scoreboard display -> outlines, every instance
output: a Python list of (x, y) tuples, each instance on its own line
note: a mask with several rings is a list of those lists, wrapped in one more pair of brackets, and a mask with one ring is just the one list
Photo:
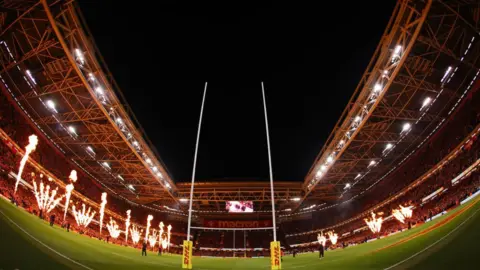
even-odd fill
[(226, 204), (226, 210), (230, 213), (250, 213), (254, 212), (253, 209), (253, 202), (251, 201), (227, 201)]

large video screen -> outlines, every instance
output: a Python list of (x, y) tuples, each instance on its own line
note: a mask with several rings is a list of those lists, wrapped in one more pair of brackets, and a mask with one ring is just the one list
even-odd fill
[(231, 213), (252, 213), (253, 211), (253, 202), (251, 201), (227, 201), (226, 204), (226, 210)]

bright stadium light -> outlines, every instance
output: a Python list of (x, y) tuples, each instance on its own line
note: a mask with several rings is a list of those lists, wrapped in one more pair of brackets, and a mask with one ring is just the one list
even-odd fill
[(116, 176), (122, 181), (124, 181), (124, 178), (119, 174)]
[(301, 198), (299, 197), (295, 197), (290, 199), (293, 201), (296, 201), (297, 202), (301, 200)]
[(430, 97), (426, 97), (423, 102), (422, 105), (423, 106), (419, 109), (421, 110), (425, 107), (428, 106), (431, 102), (432, 101)]
[(160, 173), (162, 172), (157, 172), (156, 175), (161, 178), (164, 176)]
[(348, 189), (352, 186), (351, 185), (350, 183), (347, 183), (344, 189)]
[(152, 163), (151, 159), (149, 158), (147, 158), (146, 161), (150, 166)]
[(110, 169), (110, 165), (106, 162), (103, 162), (102, 165), (107, 168)]
[(87, 146), (86, 148), (88, 152), (89, 152), (94, 155), (95, 155), (95, 153), (92, 147), (91, 146)]
[(402, 46), (401, 45), (397, 45), (394, 50), (391, 61), (393, 62), (397, 62), (400, 58), (400, 54), (402, 49)]
[(411, 126), (411, 124), (410, 123), (406, 123), (403, 125), (402, 132), (406, 132), (406, 131), (410, 130)]
[(375, 160), (371, 160), (369, 164), (369, 167), (375, 165), (376, 163), (376, 161)]
[(100, 86), (99, 86), (95, 88), (95, 90), (99, 95), (103, 95), (104, 93), (104, 91), (102, 87)]
[(49, 108), (55, 112), (57, 112), (55, 107), (55, 103), (51, 100), (47, 100), (46, 103), (46, 104), (48, 107)]
[(95, 77), (94, 77), (93, 73), (89, 73), (88, 76), (88, 80), (93, 81), (95, 81)]
[(165, 184), (167, 188), (171, 188), (171, 186), (167, 181)]
[(318, 172), (317, 170), (316, 177), (319, 178), (322, 176), (322, 173), (323, 175), (322, 171), (319, 170)]
[(328, 162), (326, 163), (331, 163), (333, 161), (333, 157), (331, 156), (332, 155), (328, 156), (326, 161)]
[(342, 138), (342, 140), (340, 140), (339, 145), (342, 146), (343, 146), (345, 142)]
[(155, 166), (151, 168), (153, 169), (152, 170), (155, 172), (159, 171), (157, 170), (159, 169)]
[(35, 79), (33, 77), (30, 71), (31, 70), (26, 70), (27, 75), (30, 79), (35, 85), (37, 84)]
[(136, 189), (132, 186), (134, 185), (129, 184), (128, 187), (130, 189), (134, 191)]
[(69, 132), (75, 135), (77, 135), (76, 132), (75, 128), (73, 126), (69, 126), (68, 129)]
[(444, 81), (448, 76), (452, 70), (452, 68), (453, 67), (449, 66), (444, 74), (444, 75), (441, 80), (442, 84)]
[(320, 168), (320, 169), (322, 172), (326, 170), (326, 166), (324, 165), (323, 164)]
[(77, 48), (78, 49), (75, 49), (76, 60), (82, 65), (83, 65), (85, 61), (84, 56), (81, 50)]
[(361, 175), (360, 173), (356, 175), (358, 176), (355, 177), (355, 179), (357, 179), (362, 176)]
[(361, 121), (361, 117), (360, 116), (356, 116), (354, 120), (356, 122), (360, 122)]
[(123, 122), (124, 121), (120, 118), (118, 117), (117, 116), (116, 121), (118, 124), (122, 124)]
[(385, 148), (385, 150), (388, 150), (392, 148), (394, 146), (390, 143), (388, 143)]
[(284, 209), (284, 211), (291, 211), (291, 208), (286, 208), (288, 209)]
[(189, 201), (189, 199), (187, 198), (180, 198), (179, 201), (183, 203), (185, 203)]
[(394, 54), (398, 55), (399, 54), (400, 54), (402, 47), (401, 45), (397, 45), (394, 51)]
[(382, 85), (377, 83), (377, 85), (376, 83), (373, 89), (373, 91), (377, 93), (381, 91), (382, 89)]

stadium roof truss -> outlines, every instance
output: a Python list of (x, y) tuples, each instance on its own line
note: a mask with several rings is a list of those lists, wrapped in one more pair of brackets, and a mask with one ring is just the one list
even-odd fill
[(368, 67), (347, 106), (313, 164), (304, 181), (305, 199), (315, 195), (325, 201), (354, 198), (364, 193), (400, 165), (422, 145), (440, 126), (464, 97), (476, 79), (479, 71), (480, 42), (479, 31), (479, 14), (480, 8), (477, 1), (414, 1), (400, 0), (397, 4), (390, 22)]
[(142, 204), (161, 198), (168, 203), (176, 203), (176, 188), (165, 167), (154, 150), (132, 113), (121, 98), (121, 93), (103, 61), (74, 2), (70, 1), (2, 1), (0, 5), (2, 13), (0, 55), (1, 66), (0, 75), (4, 88), (35, 125), (45, 138), (75, 164), (117, 196)]

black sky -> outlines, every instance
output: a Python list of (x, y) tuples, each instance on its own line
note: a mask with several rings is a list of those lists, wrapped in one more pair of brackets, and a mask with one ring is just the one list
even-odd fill
[(242, 1), (207, 4), (203, 0), (193, 4), (181, 1), (155, 1), (156, 7), (144, 1), (81, 1), (80, 6), (99, 49), (132, 109), (159, 153), (175, 181), (188, 181), (191, 176), (195, 140), (204, 82), (208, 80), (208, 90), (200, 144), (197, 178), (206, 181), (228, 178), (235, 180), (268, 180), (268, 160), (260, 81), (265, 82), (269, 116), (274, 178), (281, 181), (302, 181), (357, 85), (378, 43), (393, 10), (396, 1), (311, 1), (307, 4), (296, 1), (241, 5)]

